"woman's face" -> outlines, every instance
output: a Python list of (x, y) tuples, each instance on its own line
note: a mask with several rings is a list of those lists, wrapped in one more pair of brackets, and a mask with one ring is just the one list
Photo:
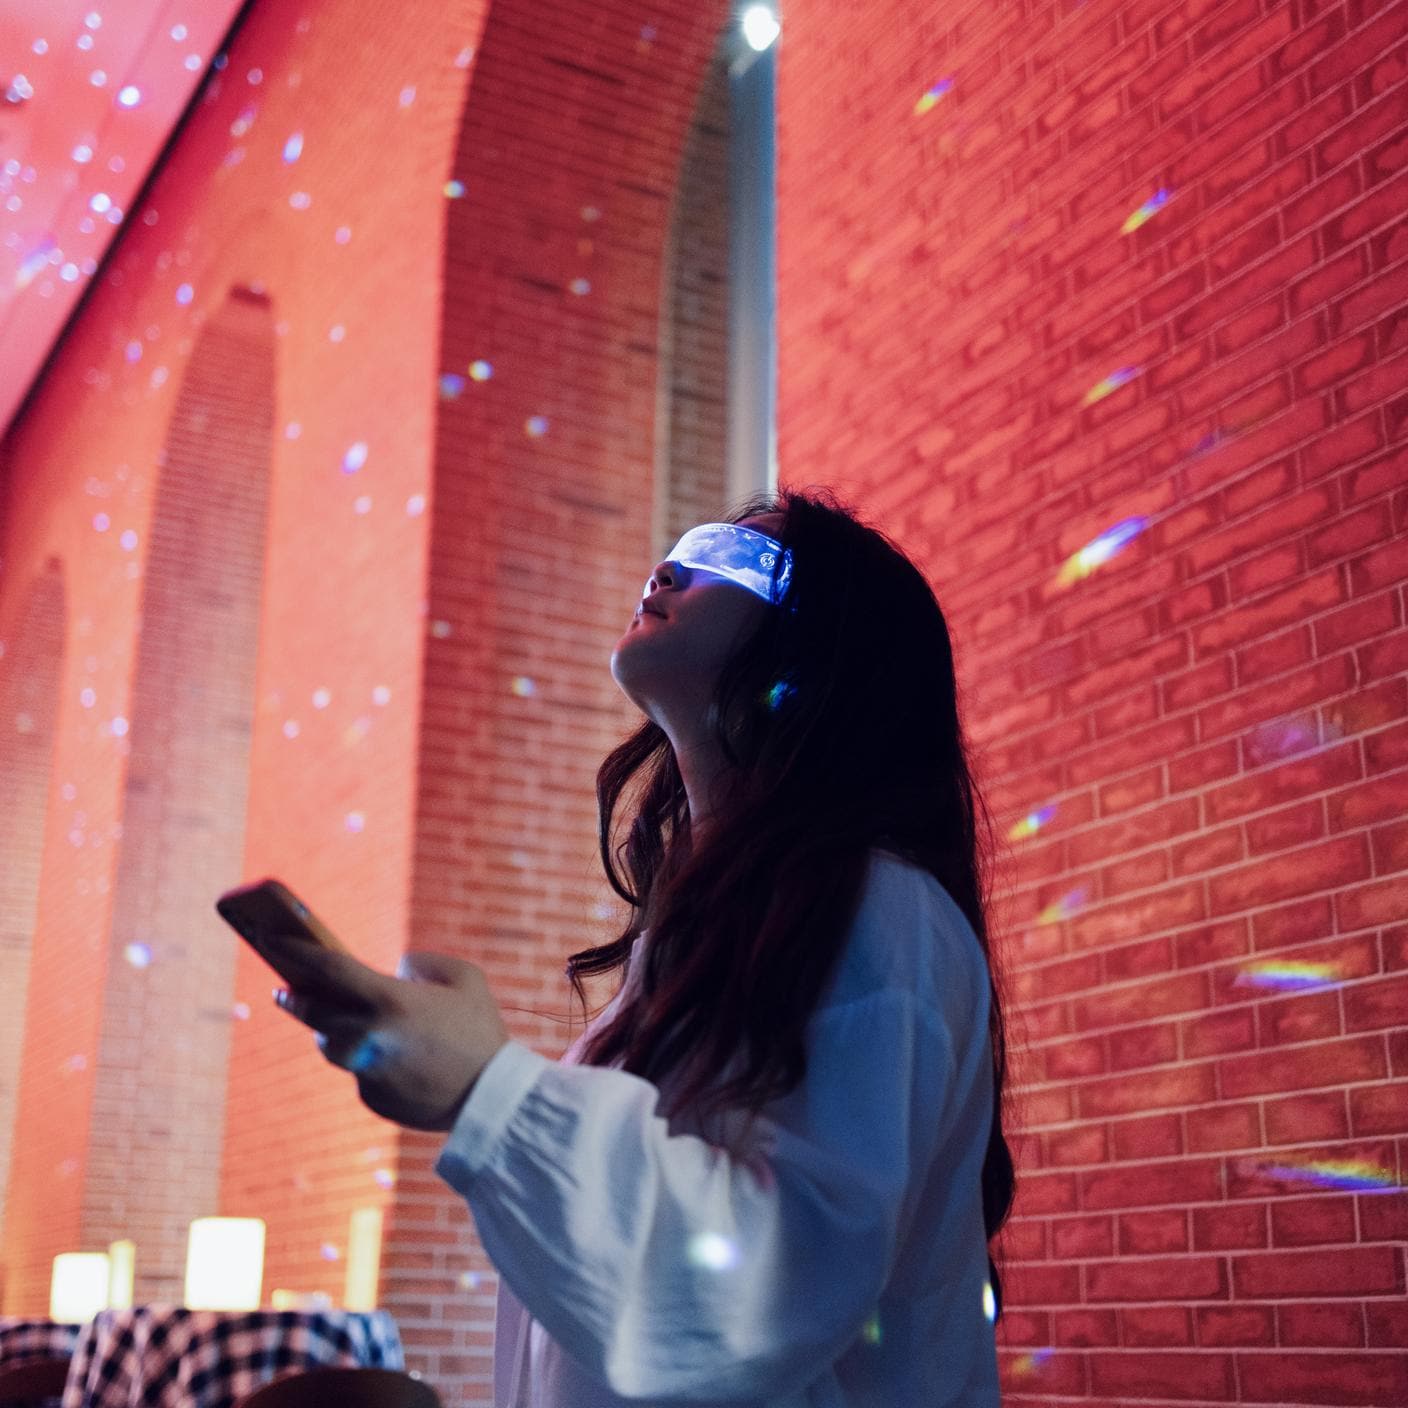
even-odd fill
[[(693, 730), (702, 725), (719, 673), (737, 645), (760, 625), (766, 613), (775, 609), (747, 588), (718, 576), (667, 560), (658, 564), (650, 575), (640, 607), (613, 650), (610, 669), (619, 687), (643, 712), (673, 736), (677, 730)], [(784, 516), (776, 513), (746, 518), (741, 524), (773, 536), (781, 531)]]

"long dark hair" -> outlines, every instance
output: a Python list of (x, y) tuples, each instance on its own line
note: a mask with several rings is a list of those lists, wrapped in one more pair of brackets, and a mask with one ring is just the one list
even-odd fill
[[(842, 950), (859, 903), (872, 848), (882, 846), (934, 875), (963, 911), (988, 956), (994, 1106), (982, 1176), (983, 1213), (989, 1242), (1003, 1226), (1014, 1198), (1015, 1170), (1001, 1123), (1007, 1057), (997, 969), (986, 924), (993, 825), (970, 771), (959, 715), (951, 643), (945, 620), (929, 582), (897, 546), (828, 490), (782, 491), (749, 499), (730, 521), (772, 512), (785, 516), (778, 538), (794, 557), (789, 594), (727, 661), (714, 691), (714, 729), (730, 769), (712, 829), (693, 839), (685, 788), (666, 732), (649, 719), (607, 756), (596, 774), (601, 856), (610, 884), (633, 910), (617, 940), (571, 955), (566, 971), (586, 1016), (582, 977), (624, 969), (635, 937), (649, 929), (640, 988), (578, 1054), (582, 1064), (618, 1066), (657, 1084), (668, 1073), (680, 1080), (666, 1116), (690, 1105), (703, 1112), (733, 1107), (753, 1113), (797, 1087), (805, 1073), (804, 1033)], [(633, 782), (625, 840), (613, 847), (617, 806)], [(990, 1277), (1000, 1313), (1000, 1279), (990, 1257)], [(733, 1080), (717, 1083), (732, 1061), (742, 1066)]]

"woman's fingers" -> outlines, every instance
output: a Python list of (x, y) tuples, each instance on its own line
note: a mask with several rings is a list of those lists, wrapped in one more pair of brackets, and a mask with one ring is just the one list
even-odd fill
[(365, 1031), (358, 1035), (337, 1036), (320, 1032), (315, 1039), (320, 1050), (328, 1062), (359, 1077), (373, 1076), (385, 1055), (383, 1042), (376, 1031)]
[(297, 988), (301, 996), (327, 999), (343, 1010), (357, 1010), (372, 1014), (378, 1010), (392, 980), (349, 955), (328, 950), (300, 935), (260, 934), (258, 947), (261, 954), (280, 975)]
[(292, 1017), (317, 1031), (332, 1033), (335, 1029), (345, 1035), (354, 1030), (365, 1030), (368, 1024), (368, 1015), (363, 1009), (360, 999), (353, 999), (349, 1002), (311, 995), (301, 990), (275, 989), (274, 997), (277, 1004)]
[(277, 1004), (297, 1020), (315, 1031), (318, 1048), (330, 1063), (357, 1075), (372, 1075), (390, 1050), (391, 1035), (375, 1028), (364, 1014), (350, 1011), (345, 1007), (285, 989), (277, 989), (274, 994)]

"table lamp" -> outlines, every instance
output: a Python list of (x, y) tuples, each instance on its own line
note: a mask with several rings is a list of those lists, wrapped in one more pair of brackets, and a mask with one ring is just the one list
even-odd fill
[(300, 1292), (284, 1288), (275, 1288), (271, 1293), (270, 1302), (273, 1310), (318, 1311), (332, 1309), (332, 1298), (328, 1293), (319, 1291), (311, 1292)]
[(352, 1212), (350, 1217), (345, 1287), (343, 1304), (347, 1310), (370, 1311), (376, 1308), (382, 1233), (382, 1210), (377, 1207), (365, 1207)]
[(108, 1253), (110, 1266), (106, 1306), (110, 1308), (131, 1308), (133, 1301), (135, 1262), (135, 1243), (127, 1238), (110, 1243)]
[(109, 1256), (105, 1253), (63, 1253), (54, 1257), (52, 1270), (49, 1317), (54, 1322), (79, 1323), (90, 1320), (107, 1305), (109, 1285)]
[(260, 1308), (265, 1237), (265, 1222), (257, 1218), (208, 1217), (194, 1220), (190, 1225), (185, 1280), (184, 1305), (191, 1309), (218, 1310), (252, 1310)]

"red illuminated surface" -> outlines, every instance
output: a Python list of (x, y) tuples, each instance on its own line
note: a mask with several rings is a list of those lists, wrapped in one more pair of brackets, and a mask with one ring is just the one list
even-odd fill
[(131, 204), (199, 83), (203, 80), (240, 5), (237, 0), (9, 0), (0, 10), (0, 434), (7, 425), (123, 224)]

